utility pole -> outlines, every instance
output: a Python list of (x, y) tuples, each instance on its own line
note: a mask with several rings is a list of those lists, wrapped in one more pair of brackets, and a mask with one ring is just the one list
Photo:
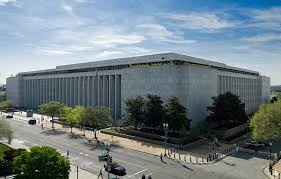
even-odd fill
[(78, 179), (78, 165), (77, 167), (77, 179)]
[(107, 169), (108, 175), (108, 179), (110, 179), (110, 175), (111, 167), (110, 159), (109, 150), (110, 150), (109, 146), (106, 146), (107, 156), (108, 156), (107, 159)]
[(165, 132), (165, 151), (164, 156), (167, 156), (166, 150), (167, 146), (167, 141), (168, 127), (168, 123), (164, 123), (163, 125)]

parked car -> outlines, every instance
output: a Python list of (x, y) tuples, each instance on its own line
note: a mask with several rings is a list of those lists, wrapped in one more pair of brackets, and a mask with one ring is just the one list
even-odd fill
[[(122, 176), (126, 175), (126, 169), (118, 164), (119, 163), (114, 162), (112, 163), (111, 164), (111, 170), (109, 172), (113, 174), (118, 176)], [(107, 170), (108, 172), (108, 167), (106, 163), (104, 166), (106, 172)]]
[(269, 144), (265, 142), (261, 141), (252, 141), (245, 144), (255, 145), (257, 148), (262, 148), (268, 146), (269, 146)]
[(246, 149), (256, 151), (258, 147), (256, 145), (252, 144), (247, 144), (242, 148)]
[(5, 117), (8, 118), (13, 118), (13, 114), (9, 114)]
[(36, 120), (34, 119), (30, 119), (28, 122), (28, 124), (33, 125), (35, 125), (36, 124)]

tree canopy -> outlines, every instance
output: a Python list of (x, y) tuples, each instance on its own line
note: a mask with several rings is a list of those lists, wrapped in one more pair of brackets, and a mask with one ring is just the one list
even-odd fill
[(64, 106), (61, 111), (61, 117), (62, 117), (64, 122), (65, 122), (69, 125), (71, 126), (71, 132), (72, 134), (72, 130), (73, 126), (81, 124), (82, 118), (83, 113), (85, 112), (85, 108), (82, 106), (76, 106), (75, 108), (71, 108), (66, 106)]
[(39, 110), (44, 114), (52, 117), (52, 127), (54, 130), (54, 117), (59, 117), (61, 114), (62, 109), (64, 106), (64, 105), (56, 101), (51, 101), (51, 102), (43, 104), (39, 106)]
[(5, 122), (7, 121), (0, 120), (0, 139), (7, 139), (9, 144), (11, 143), (13, 136), (13, 131), (12, 131), (10, 126), (9, 123)]
[(164, 108), (165, 108), (165, 111), (164, 122), (168, 122), (168, 125), (170, 129), (173, 129), (174, 134), (176, 130), (180, 130), (183, 126), (186, 126), (188, 128), (190, 127), (188, 122), (188, 118), (186, 117), (187, 109), (180, 103), (178, 98), (174, 96), (171, 96), (167, 101), (167, 103)]
[(86, 125), (93, 127), (91, 128), (99, 129), (107, 127), (110, 123), (111, 119), (111, 111), (109, 108), (101, 106), (96, 106), (94, 107), (90, 107), (86, 108), (84, 113), (83, 113), (81, 117), (85, 121)]
[(148, 94), (147, 97), (148, 100), (146, 101), (145, 106), (145, 118), (144, 122), (146, 126), (155, 127), (161, 125), (163, 117), (163, 105), (162, 107), (163, 102), (161, 99), (161, 97), (157, 95), (154, 95)]
[(51, 101), (51, 102), (43, 104), (39, 106), (39, 110), (44, 114), (53, 117), (51, 118), (55, 117), (59, 117), (59, 116), (61, 113), (61, 111), (64, 105), (56, 101)]
[(220, 128), (226, 127), (228, 128), (230, 127), (234, 127), (243, 123), (247, 122), (248, 118), (245, 111), (245, 104), (242, 103), (238, 96), (231, 93), (231, 92), (227, 92), (225, 93), (220, 95), (216, 97), (213, 97), (213, 102), (212, 106), (208, 106), (207, 109), (210, 113), (208, 117), (207, 116), (207, 120), (216, 122)]
[(64, 179), (68, 179), (70, 170), (70, 165), (69, 161), (53, 148), (45, 146), (41, 147), (37, 146), (31, 148), (30, 152), (27, 151), (22, 153), (21, 155), (15, 158), (13, 163), (14, 167), (14, 171), (16, 175), (16, 178), (51, 178)]
[(262, 140), (269, 141), (277, 139), (281, 137), (281, 100), (276, 101), (278, 102), (272, 103), (264, 104), (259, 107), (259, 109), (254, 115), (251, 119), (250, 126), (251, 124), (252, 132), (252, 137), (257, 140)]
[(10, 100), (7, 100), (0, 102), (0, 110), (4, 110), (3, 109), (12, 107), (12, 101)]
[(125, 101), (126, 107), (125, 111), (126, 110), (128, 117), (127, 115), (128, 122), (130, 122), (134, 123), (135, 129), (137, 129), (137, 126), (144, 120), (145, 114), (145, 99), (141, 96), (136, 96), (138, 97), (133, 97), (129, 98)]

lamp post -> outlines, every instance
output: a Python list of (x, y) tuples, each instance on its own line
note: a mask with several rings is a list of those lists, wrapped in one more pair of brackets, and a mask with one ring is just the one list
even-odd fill
[(168, 123), (164, 123), (163, 126), (163, 127), (165, 131), (165, 151), (164, 156), (167, 156), (166, 150), (167, 144), (168, 130)]
[(216, 138), (214, 138), (213, 147), (213, 151), (215, 155), (215, 158), (217, 158), (217, 147), (218, 139)]
[(249, 130), (250, 124), (250, 120), (247, 120), (247, 139), (249, 139)]
[(272, 143), (270, 141), (269, 145), (270, 149), (270, 155), (269, 156), (271, 161), (271, 159), (272, 147)]

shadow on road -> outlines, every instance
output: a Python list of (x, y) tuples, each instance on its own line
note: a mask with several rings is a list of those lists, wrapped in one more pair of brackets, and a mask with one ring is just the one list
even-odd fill
[(40, 133), (46, 135), (51, 136), (62, 135), (66, 133), (64, 132), (50, 129), (46, 130), (45, 130)]

